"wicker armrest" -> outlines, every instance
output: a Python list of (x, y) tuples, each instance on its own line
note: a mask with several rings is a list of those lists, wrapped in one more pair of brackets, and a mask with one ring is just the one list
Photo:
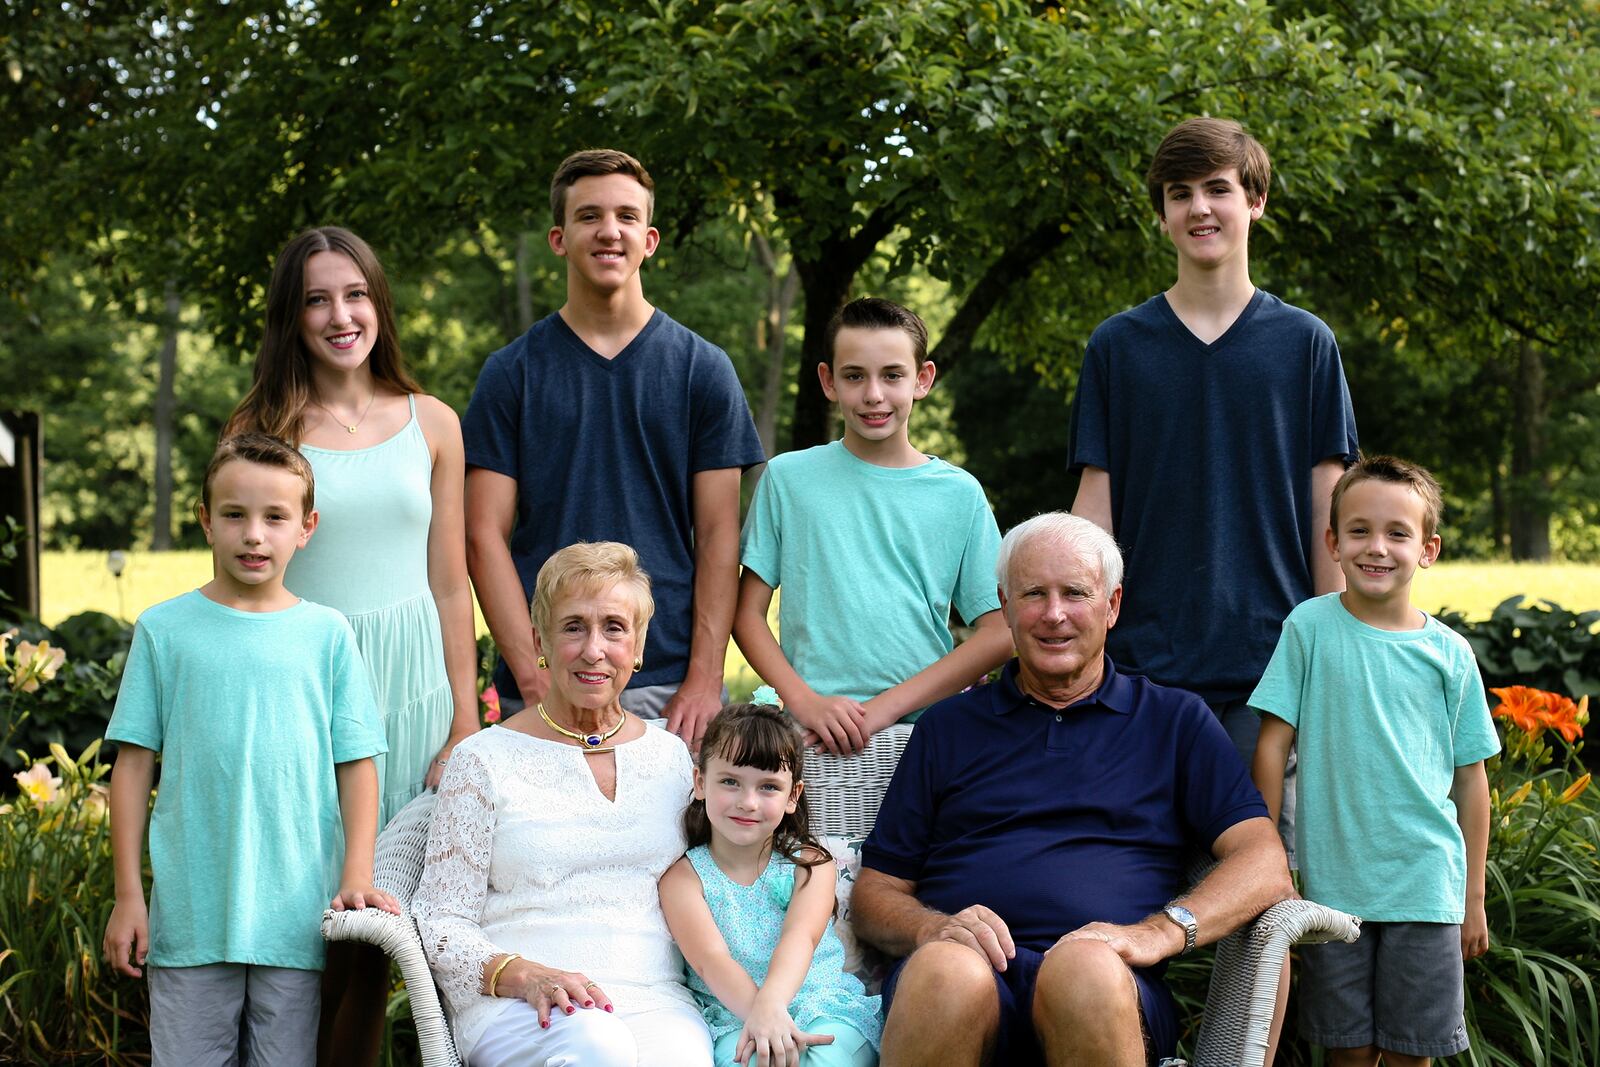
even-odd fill
[(1360, 919), (1310, 901), (1297, 899), (1279, 902), (1242, 929), (1219, 942), (1194, 1062), (1196, 1067), (1261, 1067), (1264, 1061), (1284, 963), (1291, 945), (1334, 941), (1353, 942), (1359, 937)]
[(406, 987), (425, 1067), (461, 1067), (414, 919), (409, 908), (421, 876), (427, 836), (436, 795), (425, 791), (395, 815), (378, 839), (374, 865), (374, 885), (394, 896), (403, 910), (398, 916), (375, 908), (324, 912), (321, 927), (324, 940), (360, 942), (377, 946), (399, 965)]

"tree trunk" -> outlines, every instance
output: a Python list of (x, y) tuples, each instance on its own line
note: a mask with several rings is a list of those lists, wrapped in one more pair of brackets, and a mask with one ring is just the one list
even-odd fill
[(803, 342), (798, 377), (798, 391), (791, 431), (790, 449), (797, 450), (828, 442), (830, 422), (830, 403), (822, 391), (816, 368), (829, 358), (826, 348), (826, 331), (830, 320), (848, 302), (852, 281), (862, 262), (849, 263), (835, 244), (824, 245), (815, 258), (795, 258), (792, 269), (798, 273), (805, 296)]
[(528, 269), (528, 261), (530, 253), (528, 235), (526, 230), (518, 233), (515, 258), (515, 280), (517, 315), (519, 335), (529, 330), (533, 324), (533, 307), (530, 275)]
[(1491, 456), (1489, 462), (1489, 480), (1491, 511), (1491, 534), (1494, 547), (1497, 552), (1506, 551), (1509, 545), (1508, 521), (1504, 470), (1501, 456)]
[(172, 513), (173, 479), (172, 460), (174, 429), (176, 357), (180, 324), (181, 304), (175, 282), (169, 279), (164, 288), (164, 324), (165, 334), (159, 358), (158, 385), (154, 409), (155, 451), (154, 508), (151, 547), (154, 551), (172, 550)]
[(1512, 559), (1518, 561), (1547, 561), (1550, 557), (1550, 499), (1548, 477), (1544, 462), (1544, 426), (1547, 415), (1543, 354), (1536, 341), (1522, 340), (1519, 354), (1517, 380), (1513, 383), (1515, 403), (1513, 426), (1512, 463), (1509, 490), (1509, 526)]
[(792, 264), (780, 277), (776, 255), (765, 235), (757, 231), (753, 236), (758, 261), (767, 279), (767, 297), (764, 315), (757, 325), (757, 348), (765, 353), (766, 360), (756, 426), (764, 452), (769, 458), (776, 453), (776, 427), (783, 390), (783, 375), (786, 352), (786, 328), (799, 287), (799, 276)]

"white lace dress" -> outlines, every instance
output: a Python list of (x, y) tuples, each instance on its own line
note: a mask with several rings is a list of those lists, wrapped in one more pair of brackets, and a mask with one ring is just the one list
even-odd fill
[(488, 1025), (514, 1001), (481, 994), (483, 963), (495, 955), (512, 951), (548, 967), (582, 972), (606, 991), (623, 1021), (632, 1012), (694, 1002), (684, 983), (684, 965), (661, 912), (656, 881), (686, 848), (680, 818), (692, 792), (692, 762), (685, 746), (676, 736), (655, 728), (616, 748), (616, 799), (606, 800), (577, 748), (500, 727), (471, 736), (454, 750), (440, 788), (429, 835), (424, 873), (412, 904), (428, 959), (446, 998), (458, 1049), (464, 1061)]

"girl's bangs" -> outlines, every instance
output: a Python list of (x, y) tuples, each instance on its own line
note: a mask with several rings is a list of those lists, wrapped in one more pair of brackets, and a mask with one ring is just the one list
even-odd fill
[(768, 772), (788, 771), (798, 779), (800, 771), (798, 738), (792, 728), (780, 719), (752, 717), (741, 723), (741, 730), (727, 731), (728, 735), (718, 739), (715, 749), (704, 753), (705, 760), (717, 756), (736, 766), (747, 766)]

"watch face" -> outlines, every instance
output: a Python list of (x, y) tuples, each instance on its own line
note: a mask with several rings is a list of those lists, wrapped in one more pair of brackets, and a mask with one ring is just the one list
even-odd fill
[(1194, 948), (1198, 932), (1196, 919), (1190, 910), (1180, 905), (1170, 905), (1163, 909), (1163, 913), (1173, 922), (1184, 930), (1185, 938), (1185, 945), (1183, 950), (1185, 954)]

